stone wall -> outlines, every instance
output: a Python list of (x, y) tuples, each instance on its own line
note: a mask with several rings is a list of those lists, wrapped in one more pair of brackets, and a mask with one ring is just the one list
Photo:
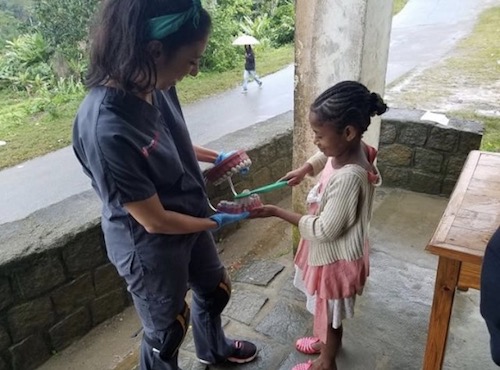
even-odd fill
[[(93, 327), (122, 311), (131, 301), (124, 284), (107, 258), (100, 226), (100, 205), (93, 191), (88, 191), (33, 214), (21, 221), (0, 225), (0, 370), (22, 370), (33, 369), (86, 333)], [(291, 167), (292, 133), (292, 113), (287, 113), (271, 120), (230, 135), (206, 146), (218, 149), (245, 148), (254, 162), (248, 177), (235, 176), (235, 185), (240, 190), (263, 185), (276, 180)], [(220, 199), (231, 199), (230, 189), (226, 186), (209, 187), (209, 194), (214, 204)], [(291, 190), (285, 189), (266, 195), (266, 201), (277, 201)]]
[[(107, 259), (100, 227), (100, 205), (93, 191), (87, 191), (33, 214), (21, 221), (0, 225), (0, 370), (22, 370), (33, 369), (86, 333), (93, 327), (121, 311), (131, 301), (123, 283)], [(468, 152), (479, 147), (482, 129), (477, 123), (452, 120), (448, 127), (420, 121), (421, 112), (393, 110), (383, 117), (379, 162), (384, 179), (384, 184), (432, 194), (447, 194), (453, 186)], [(277, 180), (292, 167), (292, 136), (293, 118), (290, 112), (226, 136), (206, 146), (217, 150), (246, 149), (253, 161), (250, 173), (247, 177), (235, 176), (234, 181), (238, 192), (264, 185)], [(229, 186), (225, 184), (217, 187), (208, 186), (209, 197), (215, 206), (220, 199), (232, 199)], [(288, 187), (261, 197), (266, 202), (276, 202), (292, 192)], [(222, 230), (223, 234), (232, 231), (230, 227)]]
[(431, 194), (449, 195), (453, 189), (469, 152), (480, 148), (483, 130), (482, 123), (453, 119), (446, 125), (420, 120), (425, 111), (392, 109), (383, 116), (380, 138), (378, 164), (385, 186), (390, 186)]
[[(68, 234), (53, 238), (50, 234), (57, 234), (57, 224), (47, 227), (46, 221), (56, 221), (57, 216), (50, 213), (57, 212), (59, 205), (50, 210), (45, 210), (22, 221), (3, 225), (0, 228), (2, 249), (17, 246), (19, 241), (26, 242), (21, 250), (28, 253), (8, 253), (2, 256), (2, 263), (0, 267), (0, 369), (34, 369), (55, 353), (63, 349), (77, 338), (85, 334), (93, 327), (122, 311), (129, 301), (124, 285), (106, 256), (99, 223), (97, 217), (93, 223), (86, 223), (84, 228), (73, 230)], [(69, 200), (72, 206), (78, 205), (85, 207), (85, 200), (94, 194), (89, 194)], [(73, 216), (79, 216), (76, 211)]]

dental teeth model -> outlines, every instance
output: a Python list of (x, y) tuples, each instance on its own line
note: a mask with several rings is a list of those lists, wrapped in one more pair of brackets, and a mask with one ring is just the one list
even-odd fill
[(217, 165), (207, 171), (205, 175), (206, 179), (211, 182), (215, 185), (219, 185), (225, 181), (230, 180), (233, 175), (241, 171), (242, 169), (249, 168), (252, 163), (246, 152), (240, 149)]
[(217, 212), (226, 213), (236, 214), (249, 211), (262, 206), (262, 203), (259, 196), (255, 194), (250, 195), (250, 196), (233, 201), (228, 201), (224, 200), (219, 202), (217, 206)]

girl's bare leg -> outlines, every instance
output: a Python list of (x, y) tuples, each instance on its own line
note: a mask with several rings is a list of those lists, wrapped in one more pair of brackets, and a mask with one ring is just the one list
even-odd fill
[(336, 364), (335, 360), (339, 349), (341, 345), (342, 338), (343, 332), (343, 328), (341, 325), (338, 329), (334, 329), (330, 326), (327, 333), (327, 340), (325, 344), (321, 343), (321, 353), (317, 360), (313, 364), (310, 370), (337, 370)]

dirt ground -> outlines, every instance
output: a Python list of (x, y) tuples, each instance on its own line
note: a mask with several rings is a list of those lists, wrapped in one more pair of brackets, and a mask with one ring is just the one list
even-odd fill
[(386, 88), (385, 100), (390, 107), (405, 108), (411, 108), (443, 113), (450, 117), (481, 120), (485, 125), (485, 136), (482, 149), (493, 151), (500, 151), (500, 30), (498, 26), (500, 19), (500, 6), (495, 6), (482, 13), (477, 22), (472, 33), (466, 38), (460, 41), (454, 49), (437, 63), (430, 65), (423, 65), (397, 80)]
[[(413, 108), (445, 113), (460, 111), (465, 112), (471, 112), (485, 116), (500, 117), (500, 79), (489, 83), (471, 83), (469, 79), (462, 76), (449, 74), (448, 82), (444, 83), (444, 78), (443, 72), (449, 72), (445, 62), (441, 62), (441, 64), (430, 70), (418, 70), (412, 72), (392, 85), (388, 87), (385, 97), (387, 103), (391, 106), (401, 108)], [(450, 57), (457, 55), (456, 51)]]

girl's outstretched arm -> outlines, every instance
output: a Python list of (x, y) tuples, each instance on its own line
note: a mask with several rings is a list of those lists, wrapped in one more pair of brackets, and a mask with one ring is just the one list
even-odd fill
[(284, 180), (288, 180), (288, 185), (293, 186), (300, 184), (306, 175), (315, 176), (324, 169), (328, 159), (323, 153), (319, 151), (311, 157), (300, 167), (287, 173), (287, 174), (280, 179), (280, 181)]
[(255, 209), (250, 212), (250, 218), (259, 218), (274, 217), (278, 217), (292, 224), (293, 225), (297, 226), (302, 215), (273, 205), (265, 205), (256, 209)]

